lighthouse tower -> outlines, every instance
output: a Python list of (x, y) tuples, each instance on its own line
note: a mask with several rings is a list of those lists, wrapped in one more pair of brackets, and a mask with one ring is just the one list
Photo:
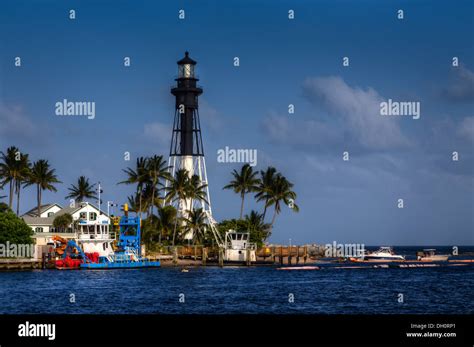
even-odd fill
[[(175, 96), (175, 112), (170, 151), (169, 164), (172, 177), (175, 177), (175, 173), (180, 169), (186, 169), (188, 173), (189, 177), (195, 175), (199, 176), (201, 183), (206, 185), (206, 201), (195, 201), (188, 199), (174, 203), (178, 211), (178, 216), (186, 217), (188, 212), (198, 208), (202, 208), (206, 216), (211, 229), (215, 229), (215, 222), (212, 216), (211, 203), (209, 192), (203, 145), (201, 131), (198, 107), (198, 96), (202, 94), (203, 90), (197, 84), (198, 79), (196, 78), (195, 71), (196, 61), (190, 58), (188, 52), (185, 52), (185, 57), (177, 62), (178, 66), (178, 76), (176, 79), (177, 85), (171, 89), (171, 93)], [(192, 233), (188, 233), (185, 238), (192, 239), (193, 237)]]

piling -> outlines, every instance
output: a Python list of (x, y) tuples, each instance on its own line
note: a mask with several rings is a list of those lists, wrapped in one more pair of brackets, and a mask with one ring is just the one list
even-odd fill
[(173, 246), (173, 264), (175, 264), (175, 266), (178, 262), (178, 250), (176, 245), (174, 248)]
[(219, 261), (219, 266), (222, 267), (223, 267), (224, 263), (224, 250), (223, 248), (219, 248), (219, 257), (218, 255)]
[(250, 249), (246, 249), (246, 265), (248, 266), (252, 265), (251, 264), (250, 253), (251, 255)]
[(206, 266), (207, 253), (207, 249), (208, 248), (204, 247), (202, 249), (202, 265), (205, 266)]

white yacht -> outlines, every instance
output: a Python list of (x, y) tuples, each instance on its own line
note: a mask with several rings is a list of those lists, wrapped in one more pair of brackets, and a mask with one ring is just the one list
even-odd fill
[(447, 261), (449, 257), (449, 255), (445, 254), (436, 254), (436, 249), (423, 249), (423, 251), (419, 252), (417, 252), (417, 260), (422, 261), (432, 262), (441, 261)]
[(371, 252), (362, 256), (362, 260), (367, 261), (404, 261), (405, 257), (400, 255), (396, 255), (391, 247), (380, 247), (380, 249), (374, 252)]

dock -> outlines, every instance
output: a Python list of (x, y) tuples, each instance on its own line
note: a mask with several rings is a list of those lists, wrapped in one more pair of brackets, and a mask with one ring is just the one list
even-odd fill
[(160, 260), (163, 266), (249, 266), (282, 265), (304, 265), (315, 261), (321, 258), (324, 254), (323, 246), (312, 245), (298, 246), (273, 246), (263, 247), (257, 250), (256, 255), (256, 261), (252, 262), (229, 262), (222, 260), (223, 252), (217, 247), (207, 247), (196, 245), (194, 246), (175, 246), (163, 247), (157, 252), (147, 252), (146, 257), (152, 260)]
[(21, 270), (42, 269), (43, 267), (43, 263), (41, 260), (35, 259), (13, 258), (9, 259), (1, 259), (0, 262), (0, 270)]

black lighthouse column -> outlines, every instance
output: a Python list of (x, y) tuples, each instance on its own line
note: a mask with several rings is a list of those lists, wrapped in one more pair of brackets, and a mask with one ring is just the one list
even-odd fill
[(195, 69), (196, 61), (190, 58), (187, 51), (185, 57), (177, 62), (178, 66), (178, 78), (176, 78), (177, 86), (172, 88), (171, 92), (175, 97), (175, 117), (170, 152), (170, 156), (178, 156), (182, 157), (195, 156), (204, 156), (198, 109), (198, 96), (202, 94), (203, 90), (197, 86), (197, 79), (195, 75)]

